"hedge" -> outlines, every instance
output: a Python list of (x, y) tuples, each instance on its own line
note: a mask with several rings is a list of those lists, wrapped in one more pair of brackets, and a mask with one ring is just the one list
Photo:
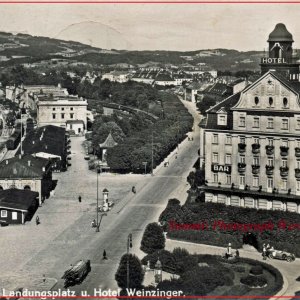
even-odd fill
[(261, 276), (259, 277), (253, 276), (247, 275), (249, 276), (242, 277), (240, 280), (241, 283), (246, 285), (250, 287), (264, 287), (267, 283), (267, 281), (265, 277)]

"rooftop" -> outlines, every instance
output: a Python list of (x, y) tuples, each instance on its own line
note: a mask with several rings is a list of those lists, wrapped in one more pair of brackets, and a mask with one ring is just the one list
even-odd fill
[(268, 40), (268, 42), (294, 42), (293, 39), (292, 34), (289, 32), (288, 31), (286, 27), (283, 23), (278, 23), (275, 27), (275, 28), (270, 34)]

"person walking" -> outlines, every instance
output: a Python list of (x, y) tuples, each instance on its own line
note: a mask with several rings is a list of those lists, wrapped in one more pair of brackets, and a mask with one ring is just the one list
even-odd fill
[(107, 260), (107, 256), (106, 251), (105, 249), (103, 252), (103, 260)]
[(263, 258), (263, 260), (266, 260), (267, 258), (267, 251), (266, 246), (267, 245), (263, 244), (262, 254)]
[(39, 216), (36, 216), (36, 225), (39, 225), (40, 224), (40, 220)]
[(236, 254), (235, 252), (236, 258), (237, 258), (241, 257), (240, 256), (239, 250), (237, 248), (236, 250)]
[(78, 199), (79, 203), (81, 203), (81, 199), (82, 199), (80, 195), (79, 195)]

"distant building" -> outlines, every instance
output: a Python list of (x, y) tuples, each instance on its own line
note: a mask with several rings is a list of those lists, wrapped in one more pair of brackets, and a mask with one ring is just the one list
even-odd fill
[(104, 79), (108, 79), (109, 81), (123, 83), (129, 81), (130, 77), (129, 73), (128, 72), (120, 71), (110, 71), (112, 72), (103, 74), (101, 79), (104, 80)]
[(5, 190), (0, 190), (0, 223), (9, 224), (23, 224), (27, 221), (31, 220), (31, 219), (38, 207), (38, 202), (37, 198), (39, 193), (28, 190), (12, 189)]
[(86, 129), (87, 123), (87, 101), (77, 96), (67, 96), (63, 97), (59, 96), (60, 97), (46, 97), (44, 98), (40, 97), (37, 103), (37, 123), (38, 127), (49, 125), (53, 125), (66, 128), (68, 121), (80, 121), (81, 126), (76, 126), (76, 134), (83, 134)]
[(155, 81), (154, 84), (161, 86), (175, 86), (176, 84), (176, 82), (172, 76), (166, 73), (160, 73), (155, 77)]
[(50, 161), (47, 159), (31, 156), (33, 155), (27, 155), (23, 156), (19, 155), (16, 157), (4, 160), (0, 164), (0, 190), (5, 190), (15, 188), (29, 190), (37, 192), (39, 195), (39, 203), (40, 205), (49, 194), (50, 190), (52, 186), (52, 170)]
[(107, 162), (106, 158), (107, 154), (107, 150), (110, 148), (112, 148), (118, 145), (118, 144), (114, 139), (111, 133), (110, 132), (106, 139), (103, 143), (99, 144), (99, 146), (101, 153), (101, 159), (103, 163), (105, 163)]
[(184, 98), (186, 101), (197, 102), (197, 94), (198, 92), (203, 90), (203, 88), (204, 84), (199, 82), (191, 82), (185, 89), (185, 98)]

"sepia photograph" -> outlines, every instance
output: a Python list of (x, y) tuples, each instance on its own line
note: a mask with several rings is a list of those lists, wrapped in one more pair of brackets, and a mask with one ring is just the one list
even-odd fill
[(300, 299), (300, 2), (238, 2), (206, 1), (144, 2), (140, 1), (34, 2), (0, 2), (0, 299), (241, 299)]

